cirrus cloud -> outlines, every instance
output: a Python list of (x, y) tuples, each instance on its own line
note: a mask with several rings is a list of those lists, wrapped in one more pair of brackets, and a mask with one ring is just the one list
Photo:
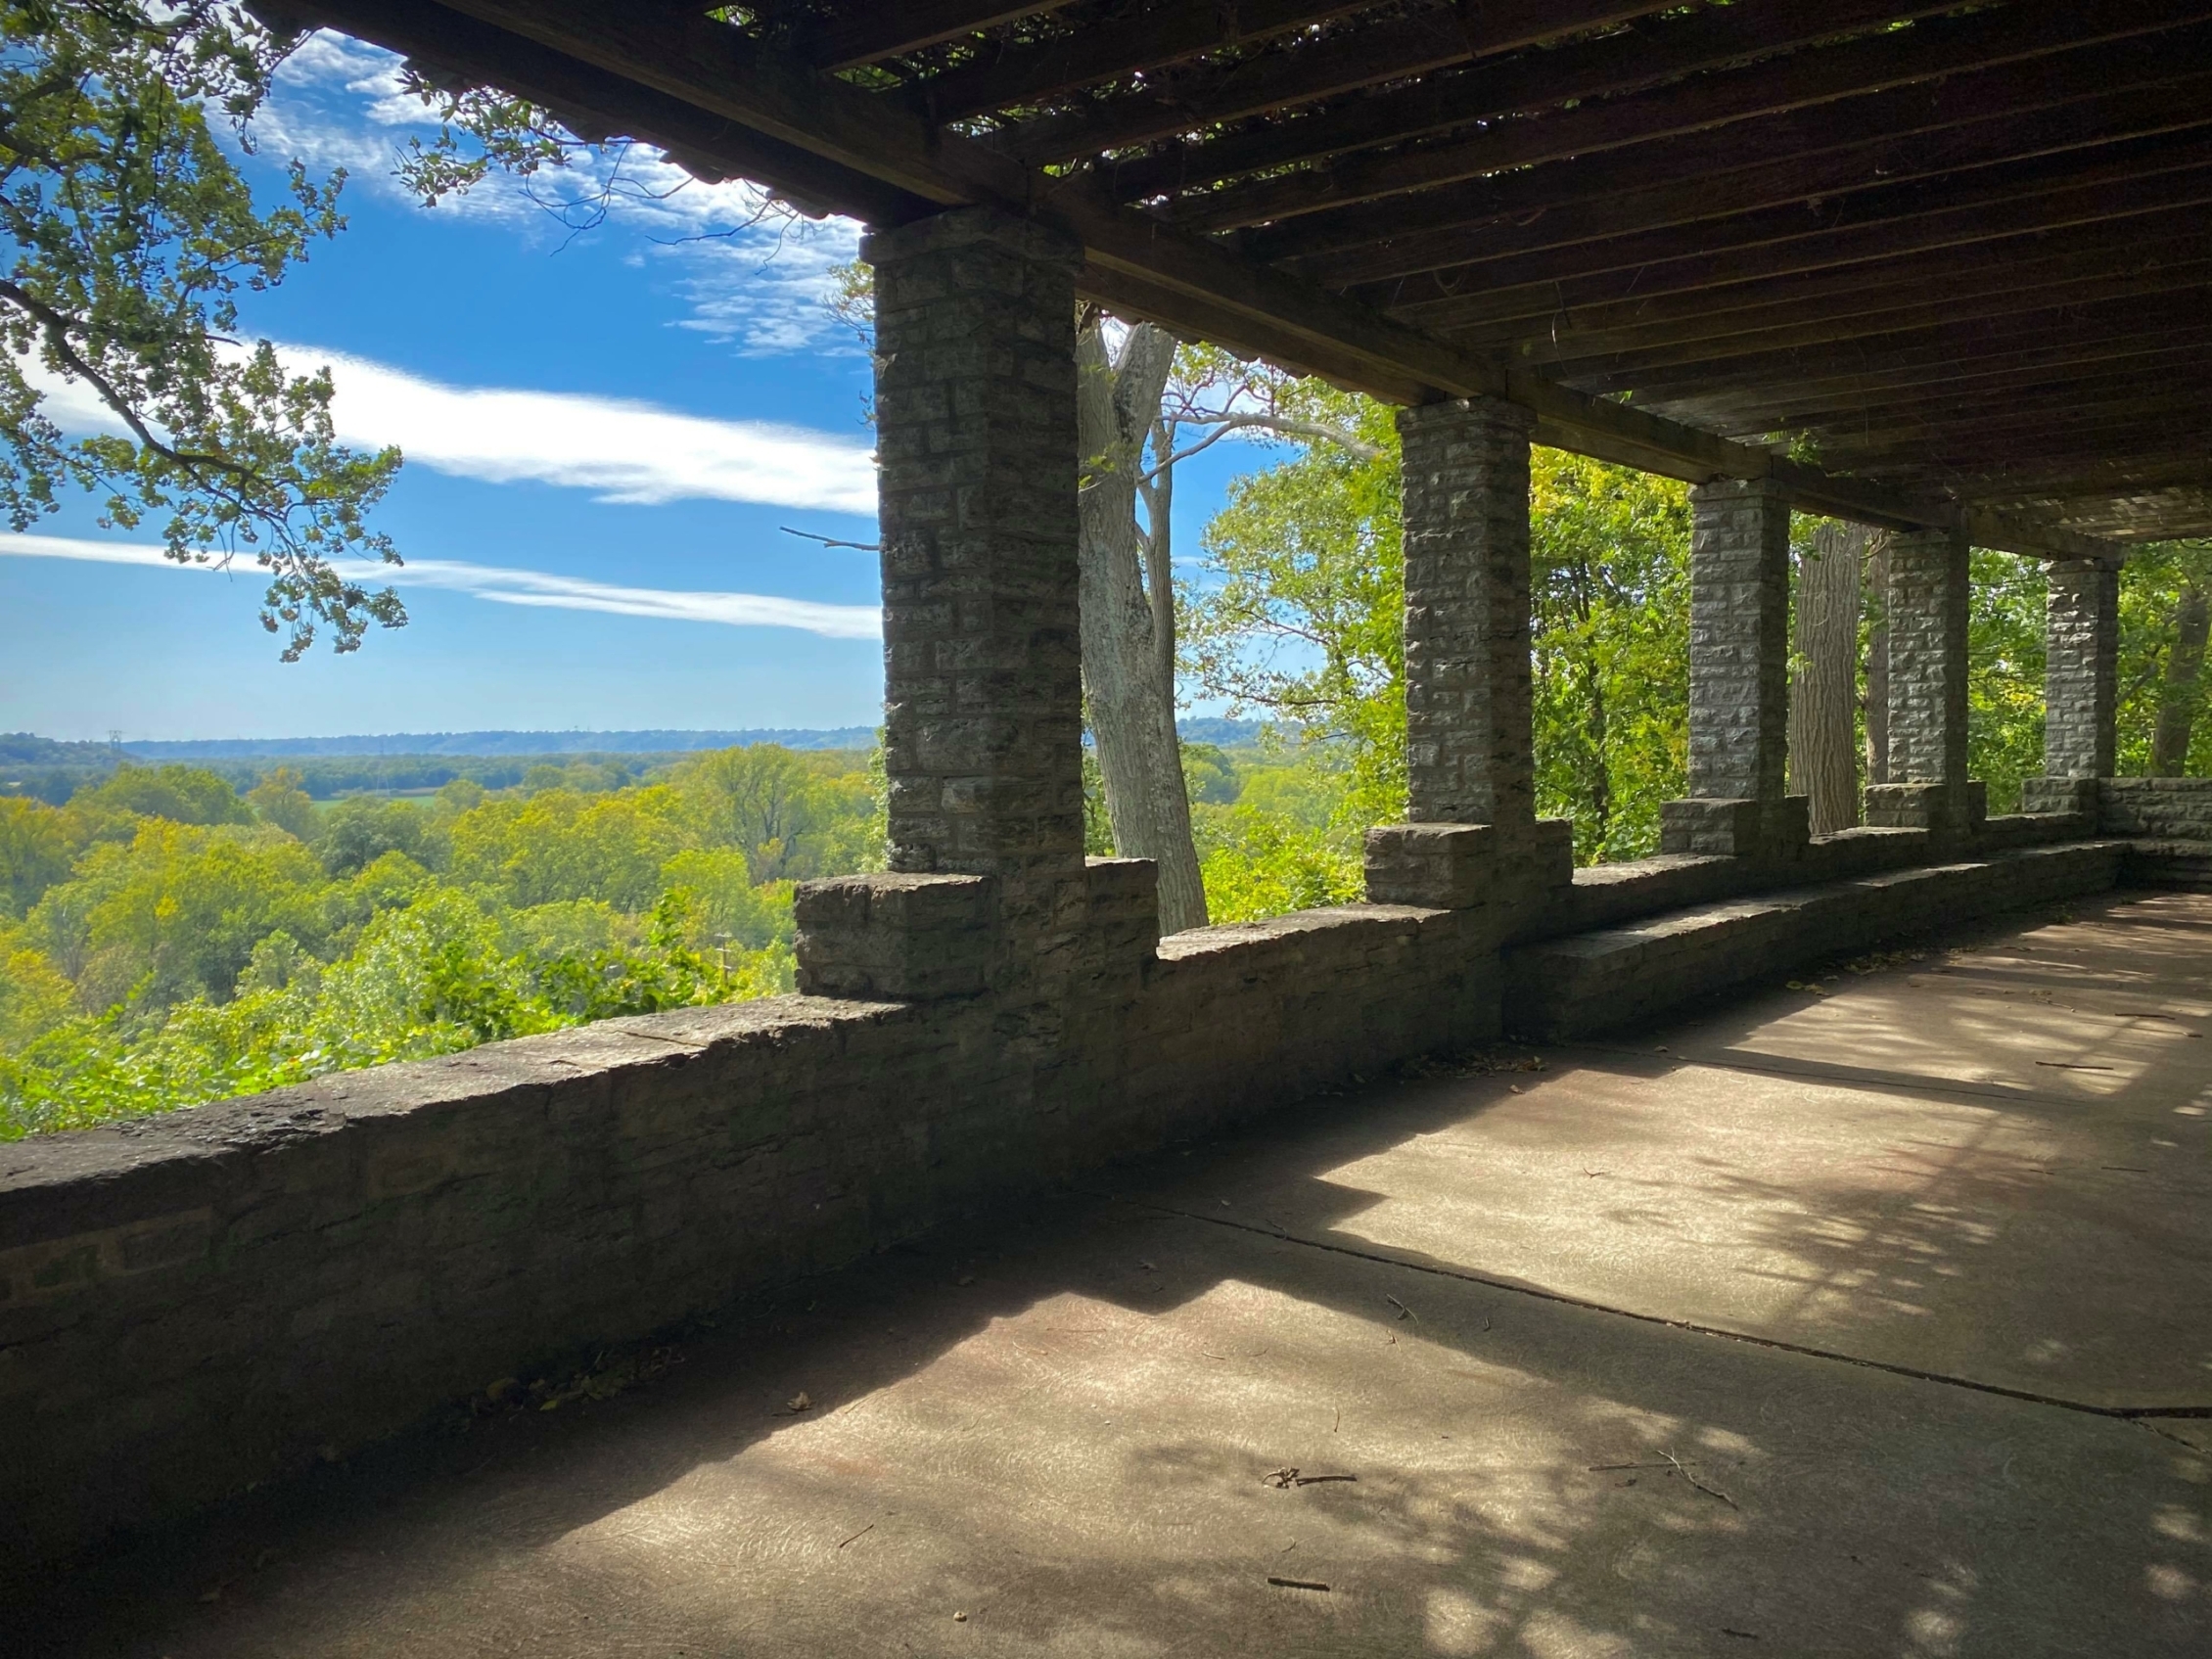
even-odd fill
[[(652, 619), (788, 628), (835, 638), (871, 639), (881, 636), (879, 607), (841, 605), (740, 592), (633, 587), (556, 574), (456, 561), (413, 560), (400, 567), (364, 566), (366, 578), (454, 590), (490, 602), (526, 607), (577, 610)], [(221, 570), (221, 561), (188, 565), (169, 559), (159, 546), (46, 535), (0, 533), (0, 557), (45, 558), (176, 570)]]
[[(873, 450), (862, 440), (786, 424), (693, 416), (639, 400), (583, 393), (448, 385), (359, 356), (280, 344), (279, 355), (294, 374), (329, 367), (334, 381), (333, 421), (341, 440), (359, 447), (400, 446), (407, 462), (458, 477), (494, 484), (534, 483), (594, 490), (602, 501), (638, 506), (704, 498), (873, 516), (876, 510)], [(22, 365), (41, 392), (45, 412), (67, 431), (124, 430), (89, 389), (27, 360)]]
[(577, 393), (449, 386), (352, 355), (283, 346), (280, 353), (296, 372), (328, 364), (337, 390), (332, 412), (342, 439), (360, 446), (399, 445), (409, 459), (442, 472), (491, 483), (534, 482), (597, 490), (604, 501), (656, 505), (688, 497), (811, 508), (872, 517), (877, 507), (872, 450), (861, 441), (796, 426), (692, 416), (637, 400)]

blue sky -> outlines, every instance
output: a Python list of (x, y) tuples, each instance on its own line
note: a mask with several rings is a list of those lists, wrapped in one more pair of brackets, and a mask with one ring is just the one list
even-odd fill
[[(410, 459), (377, 518), (415, 569), (393, 575), (412, 619), (404, 630), (373, 632), (359, 652), (284, 666), (256, 621), (258, 573), (190, 571), (146, 560), (147, 532), (104, 531), (76, 505), (38, 527), (39, 540), (0, 536), (0, 728), (69, 738), (160, 739), (498, 728), (845, 726), (880, 717), (875, 556), (793, 538), (781, 525), (864, 543), (874, 538), (864, 354), (823, 304), (828, 268), (853, 256), (858, 228), (842, 222), (704, 236), (744, 224), (753, 202), (743, 187), (697, 187), (624, 205), (601, 228), (576, 237), (505, 180), (432, 212), (408, 202), (388, 179), (392, 155), (416, 108), (395, 98), (390, 58), (327, 34), (298, 55), (261, 123), (260, 181), (285, 155), (349, 167), (348, 228), (270, 296), (250, 297), (243, 327), (336, 374), (340, 430), (362, 442), (398, 441)], [(1231, 475), (1264, 459), (1243, 445), (1223, 445), (1177, 470), (1177, 545), (1190, 551)], [(654, 157), (632, 157), (630, 170), (655, 194), (679, 178)]]

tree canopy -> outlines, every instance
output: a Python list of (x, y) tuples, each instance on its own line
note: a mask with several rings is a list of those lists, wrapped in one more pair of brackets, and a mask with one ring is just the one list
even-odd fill
[[(191, 564), (249, 558), (268, 576), (260, 619), (294, 660), (327, 627), (338, 651), (355, 649), (370, 622), (398, 626), (406, 618), (396, 594), (347, 575), (346, 556), (397, 564), (396, 551), (366, 520), (400, 464), (395, 449), (362, 454), (335, 440), (328, 373), (291, 373), (268, 341), (239, 339), (240, 296), (271, 288), (345, 221), (336, 208), (343, 173), (319, 180), (292, 161), (282, 204), (262, 209), (235, 161), (253, 150), (253, 120), (291, 43), (237, 6), (203, 0), (34, 0), (0, 7), (0, 216), (12, 245), (0, 306), (0, 509), (19, 532), (57, 509), (66, 487), (93, 492), (109, 528), (158, 523), (168, 557)], [(58, 396), (88, 405), (102, 430), (71, 438), (54, 406)]]

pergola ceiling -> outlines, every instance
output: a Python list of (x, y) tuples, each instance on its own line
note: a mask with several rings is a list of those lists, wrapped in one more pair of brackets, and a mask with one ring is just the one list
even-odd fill
[(1778, 475), (1808, 507), (1889, 523), (1959, 522), (1986, 543), (2059, 554), (2096, 550), (2060, 527), (2123, 540), (2212, 532), (2212, 0), (2005, 0), (1966, 7), (1903, 0), (1401, 0), (1365, 5), (1316, 0), (779, 0), (713, 11), (674, 0), (597, 8), (577, 0), (288, 0), (288, 9), (547, 104), (583, 131), (650, 138), (704, 174), (756, 177), (807, 208), (895, 224), (957, 202), (989, 202), (1057, 221), (1085, 242), (1084, 291), (1120, 309), (1406, 402), (1487, 391), (1535, 407), (1541, 439), (1684, 477)]

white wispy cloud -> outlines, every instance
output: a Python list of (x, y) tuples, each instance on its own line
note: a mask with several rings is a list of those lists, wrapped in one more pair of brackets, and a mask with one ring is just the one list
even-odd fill
[[(408, 462), (489, 483), (532, 482), (595, 490), (604, 501), (640, 505), (702, 498), (872, 515), (876, 508), (873, 452), (859, 439), (793, 426), (689, 415), (638, 401), (590, 394), (449, 386), (358, 356), (280, 345), (280, 356), (296, 374), (330, 367), (334, 380), (333, 419), (341, 439), (360, 448), (398, 444)], [(64, 381), (26, 361), (52, 418), (68, 432), (120, 430), (112, 415), (81, 383)]]
[[(633, 587), (549, 573), (440, 560), (411, 560), (400, 568), (362, 566), (363, 579), (405, 588), (412, 585), (451, 589), (494, 603), (742, 626), (784, 627), (835, 638), (879, 638), (881, 614), (875, 606), (839, 605), (739, 592)], [(157, 546), (47, 535), (0, 533), (0, 556), (41, 558), (209, 572), (223, 568), (218, 564), (179, 564)]]
[(605, 500), (641, 505), (702, 497), (873, 515), (877, 504), (871, 449), (862, 441), (797, 427), (685, 415), (639, 401), (586, 394), (448, 386), (356, 356), (284, 346), (280, 353), (297, 372), (329, 364), (335, 383), (334, 419), (345, 441), (365, 447), (396, 442), (409, 458), (442, 472), (494, 483), (529, 481), (599, 490)]
[[(438, 211), (500, 222), (556, 247), (571, 228), (549, 206), (603, 202), (610, 228), (636, 236), (655, 263), (666, 264), (692, 313), (681, 325), (757, 356), (805, 350), (845, 354), (859, 349), (826, 309), (834, 267), (855, 258), (860, 226), (849, 220), (761, 219), (763, 192), (745, 180), (714, 184), (697, 181), (648, 145), (587, 154), (527, 182), (496, 173), (468, 193), (442, 203)], [(434, 129), (423, 105), (401, 87), (398, 56), (326, 30), (309, 37), (288, 60), (254, 124), (264, 154), (297, 156), (321, 171), (343, 165), (355, 187), (394, 200), (413, 200), (393, 176), (394, 154), (412, 137), (428, 138)]]

